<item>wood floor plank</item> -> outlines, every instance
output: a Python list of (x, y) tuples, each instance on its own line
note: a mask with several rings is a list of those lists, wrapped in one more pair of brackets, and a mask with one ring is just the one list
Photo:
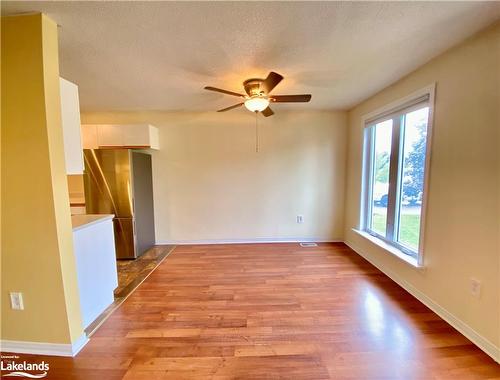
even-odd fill
[(49, 379), (149, 380), (160, 379), (339, 379), (406, 379), (424, 380), (435, 379), (500, 379), (500, 366), (430, 310), (370, 264), (343, 244), (322, 244), (313, 248), (303, 248), (296, 244), (247, 244), (229, 245), (179, 246), (165, 260), (109, 318), (95, 333), (89, 343), (76, 358), (61, 358), (20, 354), (20, 360), (45, 361), (50, 364)]

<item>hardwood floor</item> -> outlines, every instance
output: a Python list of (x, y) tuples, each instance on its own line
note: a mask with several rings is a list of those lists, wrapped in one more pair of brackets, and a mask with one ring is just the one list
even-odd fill
[(161, 246), (155, 246), (151, 248), (139, 257), (134, 260), (117, 260), (118, 287), (115, 290), (115, 298), (122, 298), (127, 296), (151, 273), (158, 264), (162, 262), (167, 255), (174, 249), (175, 246), (163, 245)]
[(324, 379), (500, 379), (500, 366), (431, 311), (343, 244), (322, 244), (314, 248), (302, 248), (297, 244), (264, 244), (256, 245), (178, 246), (96, 332), (89, 343), (75, 359), (19, 355), (24, 360), (44, 360), (50, 364), (49, 379), (145, 380), (164, 379)]

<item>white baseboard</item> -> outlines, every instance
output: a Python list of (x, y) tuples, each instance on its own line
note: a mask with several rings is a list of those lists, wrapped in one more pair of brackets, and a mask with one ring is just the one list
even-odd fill
[(477, 346), (483, 351), (491, 357), (498, 363), (500, 363), (500, 347), (495, 346), (494, 344), (474, 330), (474, 329), (451, 313), (443, 307), (406, 281), (393, 272), (374, 260), (362, 250), (351, 242), (347, 241), (344, 243), (349, 246), (351, 249), (364, 258), (412, 295), (429, 308)]
[(76, 341), (71, 344), (49, 343), (19, 341), (3, 340), (0, 341), (0, 351), (5, 352), (9, 352), (23, 354), (48, 355), (53, 356), (58, 356), (73, 357), (77, 355), (80, 350), (84, 347), (89, 340), (85, 334), (82, 334)]
[(289, 238), (265, 238), (243, 239), (216, 239), (194, 240), (164, 240), (156, 241), (157, 245), (194, 245), (227, 244), (244, 244), (267, 243), (294, 243), (307, 242), (326, 243), (343, 242), (343, 239), (335, 239), (313, 238), (308, 238), (293, 237)]

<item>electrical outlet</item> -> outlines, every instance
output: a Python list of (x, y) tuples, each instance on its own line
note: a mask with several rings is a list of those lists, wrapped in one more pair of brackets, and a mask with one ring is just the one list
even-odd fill
[(296, 220), (297, 223), (300, 224), (304, 223), (304, 219), (303, 215), (297, 215)]
[(470, 291), (473, 297), (479, 298), (481, 293), (481, 283), (479, 280), (472, 278), (470, 280)]
[(24, 310), (23, 298), (22, 293), (18, 292), (11, 292), (10, 294), (11, 308), (15, 310)]

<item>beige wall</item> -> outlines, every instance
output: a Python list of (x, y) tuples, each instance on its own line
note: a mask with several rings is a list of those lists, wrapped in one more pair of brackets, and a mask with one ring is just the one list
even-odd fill
[[(155, 214), (157, 242), (180, 241), (277, 239), (303, 238), (333, 240), (343, 239), (343, 222), (346, 132), (345, 113), (323, 112), (287, 112), (276, 107), (276, 114), (268, 118), (259, 117), (260, 153), (255, 153), (255, 116), (246, 110), (237, 110), (221, 114), (215, 112), (195, 113), (95, 113), (82, 115), (82, 123), (151, 123), (159, 128), (161, 149), (153, 153)], [(305, 224), (296, 224), (296, 217), (304, 214)]]
[[(346, 193), (345, 238), (349, 244), (393, 277), (440, 306), (465, 326), (479, 334), (485, 346), (498, 349), (500, 342), (500, 272), (499, 226), (500, 168), (499, 156), (500, 146), (499, 134), (500, 86), (500, 24), (497, 25), (447, 52), (358, 106), (349, 112), (348, 160)], [(359, 224), (362, 145), (362, 133), (361, 116), (434, 82), (437, 84), (428, 201), (428, 212), (425, 230), (424, 254), (425, 270), (417, 270), (354, 233), (351, 229)], [(479, 299), (472, 297), (469, 290), (471, 276), (482, 281), (482, 293)]]
[[(1, 339), (6, 340), (69, 344), (77, 340), (83, 334), (77, 285), (68, 194), (65, 170), (62, 128), (60, 120), (60, 106), (57, 25), (45, 16), (33, 15), (2, 17), (1, 66), (2, 73), (1, 124), (1, 185), (2, 230), (1, 255), (2, 264), (1, 285)], [(9, 292), (22, 292), (24, 297), (24, 311), (10, 309)]]

